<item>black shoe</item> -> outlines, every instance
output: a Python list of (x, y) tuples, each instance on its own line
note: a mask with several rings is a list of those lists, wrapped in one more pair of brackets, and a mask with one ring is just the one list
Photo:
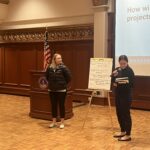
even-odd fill
[(118, 141), (131, 141), (131, 137), (127, 135), (124, 136), (119, 138)]

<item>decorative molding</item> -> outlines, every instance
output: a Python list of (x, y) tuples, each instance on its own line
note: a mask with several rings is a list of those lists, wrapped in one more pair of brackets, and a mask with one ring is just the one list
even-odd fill
[(92, 0), (93, 4), (93, 6), (99, 6), (104, 5), (108, 5), (108, 1), (110, 0)]
[[(83, 40), (93, 40), (94, 33), (93, 29), (93, 25), (82, 25), (78, 26), (72, 26), (56, 27), (48, 28), (48, 40), (51, 41), (66, 41)], [(44, 36), (45, 28), (40, 28), (38, 29), (28, 29), (16, 30), (12, 30), (0, 31), (0, 43), (20, 42), (40, 42), (44, 41)]]
[(0, 0), (0, 3), (5, 4), (9, 4), (10, 1), (8, 0)]

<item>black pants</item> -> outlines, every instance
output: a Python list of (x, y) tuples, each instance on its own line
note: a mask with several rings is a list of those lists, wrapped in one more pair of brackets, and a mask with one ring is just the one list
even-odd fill
[(116, 111), (119, 124), (120, 124), (121, 132), (126, 132), (126, 135), (130, 135), (131, 133), (132, 122), (130, 112), (131, 100), (130, 96), (124, 95), (116, 94)]
[(65, 104), (66, 92), (49, 92), (50, 97), (51, 101), (52, 116), (53, 118), (57, 118), (58, 116), (58, 108), (59, 106), (60, 118), (65, 118)]

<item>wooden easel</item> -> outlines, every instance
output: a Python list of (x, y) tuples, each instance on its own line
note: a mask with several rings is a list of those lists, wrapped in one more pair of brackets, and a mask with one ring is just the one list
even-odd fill
[[(114, 133), (114, 129), (112, 115), (112, 111), (110, 99), (110, 95), (111, 91), (107, 91), (107, 97), (109, 110), (109, 114), (111, 122), (111, 128), (113, 133)], [(92, 102), (93, 97), (95, 96), (95, 92), (97, 91), (93, 90), (91, 95), (89, 99), (88, 109), (87, 110), (83, 124), (82, 129), (84, 129), (86, 121), (87, 121), (87, 119), (89, 112)]]

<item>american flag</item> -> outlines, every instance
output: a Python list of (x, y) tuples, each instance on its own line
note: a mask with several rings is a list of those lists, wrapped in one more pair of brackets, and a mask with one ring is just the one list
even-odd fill
[(46, 70), (50, 63), (51, 55), (51, 51), (48, 40), (48, 32), (46, 28), (45, 34), (44, 47), (44, 70)]

